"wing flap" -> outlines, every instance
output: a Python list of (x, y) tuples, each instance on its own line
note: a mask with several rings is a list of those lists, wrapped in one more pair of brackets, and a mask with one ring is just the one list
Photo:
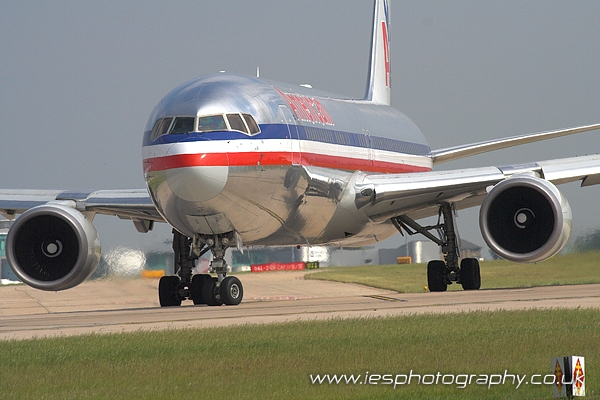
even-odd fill
[(57, 196), (63, 191), (57, 190), (49, 190), (5, 189), (0, 191), (0, 214), (8, 219), (12, 219), (16, 214), (20, 214), (33, 207), (44, 204), (50, 201), (56, 200)]
[(13, 219), (16, 214), (20, 214), (33, 207), (53, 201), (74, 201), (79, 211), (109, 215), (114, 215), (124, 219), (141, 220), (148, 220), (160, 222), (164, 222), (151, 200), (146, 189), (118, 190), (78, 191), (46, 190), (2, 189), (0, 193), (0, 214), (9, 219)]
[(495, 185), (501, 181), (517, 174), (527, 174), (546, 179), (555, 184), (561, 184), (581, 180), (584, 187), (600, 183), (600, 155), (590, 155), (525, 164), (444, 171), (436, 171), (420, 173), (380, 175), (380, 174), (366, 175), (355, 184), (356, 204), (373, 221), (382, 221), (400, 215), (408, 215), (415, 220), (437, 214), (439, 204), (446, 202), (454, 204), (457, 210), (481, 205), (489, 187)]
[(582, 186), (589, 186), (600, 183), (600, 155), (591, 155), (548, 161), (543, 161), (538, 163), (542, 169), (544, 178), (556, 184), (560, 184), (582, 180)]
[[(365, 204), (364, 211), (373, 221), (383, 221), (397, 215), (413, 213), (431, 207), (437, 212), (437, 205), (443, 202), (459, 203), (471, 198), (483, 197), (486, 193), (486, 188), (497, 183), (506, 177), (497, 167), (481, 168), (434, 172), (385, 175), (368, 175), (361, 184), (372, 188), (373, 194), (371, 201)], [(363, 187), (358, 193), (365, 192)]]

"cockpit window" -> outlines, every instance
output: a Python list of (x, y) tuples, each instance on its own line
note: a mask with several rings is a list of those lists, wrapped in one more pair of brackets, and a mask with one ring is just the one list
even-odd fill
[(166, 117), (168, 118), (163, 118), (163, 119), (159, 128), (158, 133), (158, 137), (159, 137), (167, 133), (173, 119), (172, 117)]
[(237, 114), (227, 114), (227, 118), (230, 126), (232, 130), (235, 130), (240, 131), (245, 133), (249, 133), (247, 128), (241, 117), (241, 115), (236, 113)]
[(253, 117), (249, 114), (234, 113), (230, 113), (225, 115), (219, 114), (221, 115), (202, 116), (198, 118), (198, 131), (202, 132), (219, 131), (239, 131), (246, 134), (252, 135), (260, 133), (260, 129)]
[(206, 132), (223, 131), (238, 131), (248, 135), (254, 135), (260, 133), (260, 128), (251, 114), (231, 113), (228, 114), (221, 114), (197, 117), (198, 121), (196, 126), (196, 117), (186, 116), (168, 117), (158, 118), (155, 122), (150, 135), (150, 140), (155, 141), (160, 137), (166, 134), (178, 134), (194, 132), (198, 132), (202, 133)]
[(166, 118), (162, 118), (157, 120), (154, 125), (151, 133), (150, 138), (151, 141), (155, 141), (157, 139), (161, 136), (167, 133), (173, 119), (172, 117), (168, 117)]
[(242, 114), (243, 117), (248, 127), (250, 135), (251, 134), (252, 135), (256, 134), (260, 132), (260, 129), (252, 116), (248, 114)]
[(155, 123), (152, 130), (150, 136), (150, 140), (152, 141), (154, 141), (158, 138), (158, 134), (162, 119), (158, 119)]
[(223, 130), (227, 130), (227, 127), (223, 115), (215, 115), (209, 116), (199, 117), (198, 122), (198, 131), (203, 132), (218, 131)]
[(171, 129), (169, 133), (172, 134), (186, 133), (194, 131), (194, 127), (195, 117), (176, 117)]

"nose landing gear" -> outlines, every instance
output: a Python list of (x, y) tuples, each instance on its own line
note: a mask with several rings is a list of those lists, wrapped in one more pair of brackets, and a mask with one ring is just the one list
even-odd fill
[[(232, 305), (239, 305), (243, 298), (243, 287), (241, 281), (236, 277), (227, 275), (230, 270), (224, 258), (226, 250), (229, 246), (234, 233), (210, 236), (202, 236), (198, 235), (192, 239), (174, 230), (173, 247), (175, 254), (175, 267), (177, 275), (163, 276), (159, 282), (159, 299), (162, 307), (171, 306), (180, 306), (182, 301), (188, 299), (192, 300), (195, 305), (204, 304), (209, 306)], [(191, 274), (196, 260), (209, 250), (214, 255), (208, 272), (217, 274), (216, 278), (208, 274)]]

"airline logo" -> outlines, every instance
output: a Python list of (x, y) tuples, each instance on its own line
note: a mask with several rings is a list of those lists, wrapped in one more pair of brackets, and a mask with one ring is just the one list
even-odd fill
[(389, 26), (389, 15), (388, 0), (384, 0), (384, 12), (386, 20), (386, 22)]
[(386, 0), (384, 2), (384, 9), (385, 21), (381, 22), (382, 26), (382, 30), (384, 54), (384, 61), (386, 80), (386, 87), (390, 87), (390, 62), (389, 39), (389, 34), (388, 30), (389, 24), (389, 20), (388, 1)]
[(564, 374), (561, 366), (558, 359), (556, 359), (555, 367), (554, 371), (555, 379), (555, 385), (558, 392), (559, 393), (563, 393), (563, 378)]
[(585, 372), (584, 357), (574, 356), (569, 356), (565, 357), (552, 358), (552, 364), (554, 379), (553, 386), (555, 398), (567, 397), (569, 398), (585, 396)]
[(386, 87), (390, 87), (390, 64), (389, 45), (389, 41), (386, 22), (382, 20), (382, 31), (384, 47), (384, 61), (385, 69), (386, 83)]
[(584, 381), (585, 377), (581, 358), (577, 358), (577, 360), (573, 372), (573, 381), (574, 379), (573, 394), (575, 396), (585, 396), (585, 390)]
[(285, 93), (276, 88), (275, 88), (284, 98), (290, 106), (297, 120), (314, 123), (318, 123), (331, 126), (336, 125), (328, 112), (318, 100), (301, 95)]

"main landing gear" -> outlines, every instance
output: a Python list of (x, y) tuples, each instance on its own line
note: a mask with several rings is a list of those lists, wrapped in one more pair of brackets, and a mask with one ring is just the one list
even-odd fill
[[(195, 305), (204, 304), (209, 306), (232, 305), (238, 305), (243, 299), (243, 287), (241, 282), (237, 277), (227, 276), (228, 268), (224, 259), (225, 251), (229, 246), (233, 234), (217, 235), (209, 237), (197, 236), (193, 239), (183, 235), (174, 229), (173, 234), (173, 247), (175, 254), (175, 267), (177, 275), (163, 276), (159, 282), (159, 299), (161, 307), (174, 306), (180, 306), (182, 300), (191, 299)], [(209, 274), (191, 274), (196, 260), (209, 251), (213, 252), (213, 260), (210, 267), (209, 272), (216, 273), (218, 277), (214, 277)]]
[[(439, 292), (446, 291), (448, 285), (454, 282), (461, 284), (464, 290), (478, 290), (481, 285), (479, 261), (475, 258), (465, 258), (461, 260), (459, 265), (460, 252), (454, 222), (454, 216), (451, 204), (447, 203), (441, 203), (439, 211), (439, 216), (437, 225), (424, 227), (405, 215), (393, 218), (392, 221), (396, 228), (402, 233), (403, 231), (411, 235), (418, 233), (422, 234), (440, 246), (445, 260), (434, 260), (429, 262), (427, 268), (428, 287), (431, 292)], [(428, 232), (434, 229), (438, 231), (439, 238)]]

